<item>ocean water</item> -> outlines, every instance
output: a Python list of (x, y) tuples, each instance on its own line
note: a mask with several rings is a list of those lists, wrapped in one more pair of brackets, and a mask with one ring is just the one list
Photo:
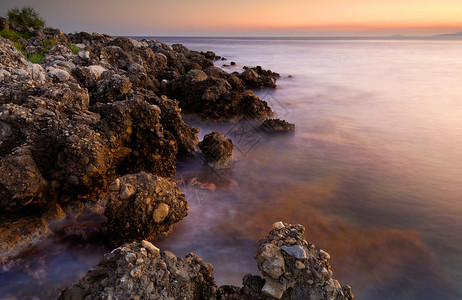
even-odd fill
[(188, 217), (177, 225), (171, 235), (157, 245), (182, 256), (192, 251), (213, 264), (218, 284), (240, 284), (244, 273), (259, 274), (253, 256), (259, 239), (269, 231), (273, 222), (299, 223), (305, 226), (307, 238), (330, 254), (334, 276), (343, 284), (350, 284), (358, 299), (462, 299), (462, 83), (462, 41), (374, 40), (342, 40), (157, 38), (166, 43), (181, 43), (194, 50), (211, 50), (228, 59), (215, 64), (219, 66), (235, 61), (236, 67), (224, 67), (228, 72), (241, 71), (242, 67), (260, 65), (282, 74), (276, 90), (262, 90), (255, 92), (273, 107), (278, 117), (296, 124), (296, 132), (292, 135), (271, 137), (262, 136), (253, 130), (241, 131), (242, 124), (203, 123), (190, 118), (190, 123), (201, 130), (201, 137), (214, 129), (226, 134), (235, 141), (235, 168), (226, 174), (215, 174), (195, 161), (179, 164), (178, 177), (203, 179), (206, 185), (216, 184), (208, 189), (187, 180), (183, 187), (191, 206)]
[[(251, 122), (225, 123), (202, 122), (191, 116), (184, 116), (188, 122), (201, 130), (200, 138), (214, 130), (228, 135), (235, 143), (235, 166), (228, 172), (211, 172), (200, 158), (178, 163), (178, 185), (186, 195), (190, 208), (187, 218), (175, 225), (168, 237), (154, 243), (162, 250), (169, 250), (179, 256), (194, 252), (213, 265), (218, 284), (239, 284), (246, 273), (259, 274), (253, 257), (258, 245), (258, 239), (266, 235), (275, 221), (305, 225), (307, 239), (331, 254), (331, 263), (334, 276), (342, 285), (350, 284), (357, 299), (462, 299), (462, 83), (462, 41), (402, 40), (339, 40), (196, 38), (155, 38), (166, 43), (182, 43), (193, 50), (211, 50), (228, 59), (216, 62), (217, 67), (235, 61), (235, 67), (224, 67), (228, 72), (241, 71), (243, 66), (263, 66), (281, 74), (277, 89), (254, 91), (257, 95), (268, 102), (278, 117), (296, 124), (296, 133), (287, 135), (265, 136), (259, 133)], [(0, 294), (26, 299), (54, 299), (59, 293), (59, 289), (78, 279), (101, 258), (106, 249), (100, 245), (73, 246), (51, 245), (55, 255), (28, 262), (25, 272), (0, 273)]]

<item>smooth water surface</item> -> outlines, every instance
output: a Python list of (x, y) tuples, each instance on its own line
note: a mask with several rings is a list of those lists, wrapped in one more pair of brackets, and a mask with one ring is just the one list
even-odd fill
[[(190, 184), (182, 186), (192, 206), (188, 218), (176, 225), (174, 232), (158, 245), (179, 255), (194, 252), (213, 264), (218, 284), (239, 284), (244, 273), (258, 273), (253, 257), (258, 239), (269, 231), (273, 222), (301, 223), (305, 226), (308, 239), (331, 254), (334, 276), (343, 284), (350, 284), (358, 299), (460, 299), (462, 295), (462, 78), (462, 41), (280, 40), (158, 38), (167, 43), (182, 43), (194, 50), (212, 50), (229, 60), (216, 62), (218, 66), (235, 61), (237, 66), (224, 68), (230, 72), (240, 71), (243, 66), (261, 65), (281, 74), (277, 90), (261, 90), (256, 93), (273, 107), (279, 117), (296, 124), (296, 134), (287, 136), (267, 137), (248, 131), (246, 136), (238, 135), (239, 124), (191, 123), (201, 129), (201, 137), (214, 129), (229, 135), (236, 144), (236, 166), (229, 174), (214, 174), (216, 190), (202, 189)], [(196, 161), (179, 165), (178, 176), (200, 176)]]

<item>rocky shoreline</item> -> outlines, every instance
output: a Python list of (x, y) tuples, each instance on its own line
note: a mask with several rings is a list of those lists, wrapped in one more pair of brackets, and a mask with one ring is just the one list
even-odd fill
[[(202, 53), (190, 50), (180, 44), (168, 45), (156, 41), (136, 40), (93, 33), (64, 34), (60, 29), (16, 26), (1, 18), (0, 30), (18, 32), (17, 40), (0, 39), (0, 174), (0, 268), (7, 270), (19, 264), (24, 256), (31, 255), (50, 237), (62, 232), (67, 237), (77, 237), (83, 244), (99, 238), (116, 248), (80, 281), (63, 292), (59, 299), (273, 299), (352, 299), (350, 288), (343, 288), (332, 278), (327, 255), (305, 240), (302, 226), (276, 223), (267, 238), (261, 241), (256, 260), (264, 278), (248, 275), (243, 279), (244, 287), (216, 286), (211, 267), (192, 253), (182, 260), (167, 252), (161, 252), (149, 242), (167, 234), (175, 223), (187, 216), (188, 205), (183, 194), (172, 179), (176, 173), (176, 162), (203, 155), (210, 168), (224, 170), (232, 168), (232, 140), (217, 132), (208, 133), (202, 142), (197, 139), (198, 130), (183, 122), (182, 113), (196, 115), (204, 120), (225, 121), (251, 120), (259, 123), (262, 133), (287, 133), (295, 130), (295, 125), (282, 120), (272, 119), (273, 113), (267, 103), (256, 96), (249, 88), (276, 88), (277, 73), (257, 67), (230, 74), (215, 66), (213, 60), (218, 57), (212, 52)], [(44, 54), (39, 64), (26, 60), (33, 54)]]

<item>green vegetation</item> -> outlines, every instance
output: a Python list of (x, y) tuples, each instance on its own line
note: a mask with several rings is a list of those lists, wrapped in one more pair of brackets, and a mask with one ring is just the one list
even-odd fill
[(14, 41), (12, 42), (16, 49), (20, 51), (25, 57), (27, 57), (27, 53), (23, 46), (20, 44)]
[(0, 32), (0, 36), (4, 38), (8, 39), (12, 41), (16, 41), (20, 38), (22, 38), (26, 40), (30, 38), (30, 34), (28, 33), (24, 33), (12, 30), (1, 30)]
[(28, 60), (33, 63), (38, 64), (42, 64), (43, 60), (46, 55), (43, 51), (40, 53), (32, 54), (27, 57)]
[(17, 8), (13, 8), (11, 9), (7, 12), (7, 16), (9, 21), (14, 24), (33, 27), (38, 26), (45, 26), (45, 22), (33, 8), (29, 6), (24, 6), (21, 10)]
[(73, 53), (76, 54), (78, 53), (79, 49), (77, 46), (70, 42), (69, 41), (66, 45), (70, 48)]
[(41, 41), (40, 46), (50, 48), (50, 49), (56, 44), (55, 41), (48, 39), (44, 39), (46, 40)]

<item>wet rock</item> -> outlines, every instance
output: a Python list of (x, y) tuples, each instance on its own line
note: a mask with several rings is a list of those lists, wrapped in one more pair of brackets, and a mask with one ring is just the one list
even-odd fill
[(174, 183), (172, 183), (160, 177), (141, 172), (136, 174), (126, 175), (118, 179), (121, 187), (120, 191), (110, 191), (108, 195), (108, 200), (105, 213), (108, 220), (107, 225), (108, 231), (111, 241), (115, 245), (120, 245), (126, 242), (139, 241), (146, 239), (152, 239), (170, 230), (172, 225), (185, 217), (187, 213), (187, 204), (184, 196)]
[(277, 119), (267, 119), (261, 124), (259, 128), (262, 132), (267, 133), (286, 133), (295, 131), (295, 125), (287, 122), (288, 121)]
[(213, 277), (211, 265), (203, 262), (200, 258), (193, 254), (188, 254), (184, 259), (175, 257), (172, 253), (165, 251), (159, 252), (155, 246), (145, 240), (139, 243), (126, 244), (105, 255), (102, 261), (88, 272), (86, 276), (77, 283), (63, 290), (58, 299), (62, 300), (79, 299), (192, 299), (196, 300), (207, 299), (212, 299), (216, 292), (217, 287)]
[(222, 134), (214, 131), (214, 132), (208, 134), (204, 137), (203, 141), (199, 143), (199, 147), (205, 156), (207, 164), (211, 167), (218, 170), (229, 169), (233, 167), (233, 157), (232, 153), (234, 146), (231, 140)]

